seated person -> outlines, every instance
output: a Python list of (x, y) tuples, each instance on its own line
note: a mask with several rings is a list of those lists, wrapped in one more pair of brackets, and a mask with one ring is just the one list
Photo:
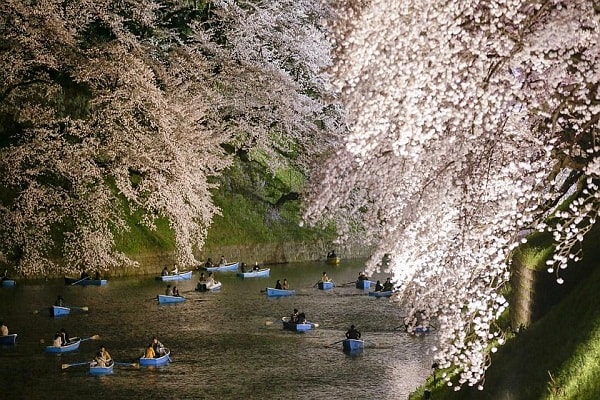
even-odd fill
[(290, 322), (295, 323), (299, 322), (298, 321), (298, 309), (294, 309), (292, 314), (290, 318)]
[(330, 280), (331, 279), (327, 276), (326, 272), (323, 272), (322, 276), (320, 281), (323, 282), (329, 282)]
[(179, 291), (176, 285), (174, 285), (172, 290), (173, 292), (173, 296), (180, 296)]
[(393, 289), (393, 285), (389, 276), (384, 283), (382, 289), (382, 291), (392, 291)]
[(81, 272), (80, 279), (81, 280), (89, 279), (89, 273), (88, 275), (87, 271), (84, 270)]
[(302, 324), (306, 323), (306, 320), (305, 313), (301, 312), (303, 313), (299, 313), (297, 319), (297, 323)]
[(288, 290), (289, 288), (289, 284), (286, 278), (284, 278), (282, 285), (282, 289), (284, 290)]
[(346, 338), (351, 339), (360, 339), (361, 335), (361, 334), (357, 329), (356, 331), (355, 325), (351, 325), (350, 329), (346, 332)]
[(203, 282), (202, 283), (206, 282), (206, 275), (205, 277), (204, 272), (202, 272), (199, 277), (199, 282)]
[(280, 280), (277, 280), (275, 287), (275, 289), (282, 289), (282, 285)]
[(359, 273), (358, 280), (361, 281), (368, 280), (368, 278), (366, 274), (364, 274), (366, 273), (362, 271)]
[(173, 288), (172, 290), (171, 285), (167, 285), (165, 293), (165, 295), (169, 296), (173, 296)]
[(95, 274), (95, 278), (93, 279), (97, 280), (101, 280), (101, 275), (99, 270), (96, 270)]
[(155, 358), (156, 355), (154, 349), (153, 350), (152, 344), (149, 344), (146, 349), (144, 357), (147, 358)]
[(70, 342), (70, 338), (68, 333), (66, 332), (65, 328), (61, 328), (60, 333), (62, 340), (61, 344), (62, 346), (66, 345)]
[(152, 343), (149, 345), (153, 348), (155, 355), (155, 357), (159, 357), (164, 355), (166, 352), (164, 345), (156, 338), (158, 337), (154, 337)]
[(102, 357), (102, 353), (99, 351), (98, 351), (92, 363), (92, 365), (93, 365), (101, 367), (105, 367), (106, 365), (106, 360)]
[(63, 307), (64, 305), (64, 299), (59, 295), (55, 303), (55, 306)]
[(225, 255), (222, 255), (219, 262), (219, 266), (224, 266), (227, 262), (224, 256)]
[(0, 322), (0, 336), (7, 336), (9, 333), (9, 331), (6, 325), (1, 321)]
[(175, 263), (171, 272), (172, 275), (175, 275), (179, 273), (179, 272), (178, 268), (176, 264)]
[(204, 263), (205, 268), (209, 268), (213, 267), (213, 264), (211, 258), (209, 257), (205, 264)]
[(161, 276), (168, 276), (169, 274), (167, 267), (165, 266), (162, 271), (161, 274)]
[(58, 330), (55, 334), (53, 342), (53, 346), (56, 347), (61, 347), (62, 345), (62, 336)]
[(240, 266), (241, 273), (245, 273), (246, 271), (246, 265), (243, 261)]
[(374, 291), (375, 290), (377, 292), (382, 291), (383, 287), (380, 282), (379, 279), (376, 283)]
[(259, 271), (260, 269), (259, 264), (258, 266), (258, 262), (255, 262), (255, 264), (253, 268), (253, 271)]

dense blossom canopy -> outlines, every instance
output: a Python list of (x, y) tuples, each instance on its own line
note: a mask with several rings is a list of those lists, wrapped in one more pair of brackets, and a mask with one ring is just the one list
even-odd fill
[(10, 0), (0, 2), (0, 182), (3, 188), (0, 200), (0, 252), (17, 263), (18, 271), (24, 275), (74, 271), (84, 268), (109, 269), (133, 262), (115, 246), (115, 235), (125, 235), (131, 224), (142, 223), (153, 230), (159, 218), (169, 222), (175, 237), (179, 262), (183, 265), (194, 265), (194, 251), (201, 249), (213, 216), (221, 211), (212, 203), (213, 177), (228, 168), (237, 149), (262, 158), (273, 171), (284, 164), (306, 171), (308, 158), (299, 156), (326, 150), (339, 128), (339, 110), (320, 99), (326, 95), (327, 76), (321, 72), (330, 65), (329, 47), (319, 23), (323, 12), (316, 1), (226, 1), (204, 2), (157, 0), (32, 1)]
[[(452, 0), (362, 1), (330, 2), (339, 13), (330, 25), (335, 34), (336, 59), (332, 70), (350, 119), (352, 133), (325, 166), (319, 167), (306, 211), (308, 221), (339, 217), (343, 240), (356, 233), (357, 220), (367, 228), (357, 233), (377, 245), (368, 265), (370, 272), (382, 267), (393, 274), (410, 328), (420, 319), (436, 317), (440, 325), (436, 357), (441, 368), (456, 366), (457, 382), (446, 376), (449, 386), (482, 386), (490, 348), (505, 339), (494, 323), (508, 305), (501, 291), (509, 277), (510, 254), (532, 229), (552, 231), (556, 242), (556, 251), (548, 266), (561, 284), (560, 270), (571, 260), (579, 259), (579, 243), (596, 220), (600, 202), (598, 187), (600, 156), (599, 31), (600, 11), (588, 0)], [(556, 212), (555, 224), (543, 223), (574, 180), (579, 197), (567, 211)]]

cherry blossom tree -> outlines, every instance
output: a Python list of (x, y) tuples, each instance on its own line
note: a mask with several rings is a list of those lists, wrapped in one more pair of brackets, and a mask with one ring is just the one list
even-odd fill
[[(115, 247), (115, 234), (127, 234), (131, 218), (153, 230), (158, 217), (168, 221), (176, 239), (178, 261), (185, 266), (195, 263), (193, 251), (201, 249), (213, 216), (221, 211), (212, 203), (213, 178), (230, 166), (233, 155), (225, 150), (230, 147), (260, 154), (279, 152), (278, 163), (284, 154), (308, 154), (334, 139), (340, 112), (319, 98), (325, 96), (323, 67), (330, 64), (323, 32), (317, 29), (320, 11), (316, 2), (304, 1), (294, 15), (291, 1), (281, 3), (281, 9), (268, 2), (209, 2), (129, 0), (123, 1), (29, 1), (7, 0), (0, 5), (0, 179), (3, 189), (0, 204), (0, 250), (18, 263), (19, 271), (24, 275), (66, 272), (87, 268), (109, 269), (135, 262)], [(288, 162), (301, 168), (308, 161), (298, 156)]]
[[(329, 23), (335, 38), (335, 60), (331, 72), (347, 110), (351, 131), (343, 146), (327, 162), (316, 169), (304, 216), (309, 223), (330, 217), (338, 223), (342, 241), (359, 235), (376, 246), (367, 266), (370, 273), (381, 269), (392, 274), (409, 331), (422, 319), (436, 318), (439, 324), (436, 359), (441, 368), (452, 368), (454, 373), (443, 376), (457, 391), (463, 384), (483, 388), (485, 373), (496, 345), (506, 340), (495, 322), (509, 305), (501, 292), (510, 277), (510, 255), (532, 229), (551, 231), (557, 244), (554, 256), (548, 263), (553, 274), (581, 256), (578, 244), (596, 220), (600, 203), (598, 188), (600, 155), (599, 134), (600, 104), (598, 58), (600, 10), (586, 0), (388, 1), (363, 1), (329, 2), (338, 13)], [(555, 212), (552, 224), (545, 222), (569, 187), (565, 182), (577, 182), (576, 198), (567, 211)]]

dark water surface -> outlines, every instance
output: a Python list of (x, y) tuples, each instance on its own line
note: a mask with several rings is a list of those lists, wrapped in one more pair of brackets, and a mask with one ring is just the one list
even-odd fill
[[(166, 285), (151, 276), (111, 279), (105, 287), (66, 286), (62, 280), (52, 280), (45, 283), (18, 282), (15, 288), (0, 288), (0, 317), (13, 333), (18, 334), (16, 347), (0, 346), (0, 399), (332, 399), (405, 399), (429, 374), (432, 361), (427, 351), (432, 345), (433, 336), (413, 337), (394, 329), (401, 324), (397, 305), (384, 298), (374, 298), (346, 283), (354, 280), (364, 265), (359, 261), (343, 261), (340, 266), (329, 266), (322, 263), (305, 263), (271, 266), (270, 278), (237, 278), (233, 272), (216, 273), (223, 284), (221, 291), (214, 293), (187, 292), (195, 287), (199, 273), (195, 272), (192, 281), (176, 282), (187, 299), (185, 303), (158, 306), (154, 296), (163, 293)], [(91, 361), (100, 343), (104, 344), (117, 362), (136, 362), (154, 334), (171, 350), (172, 363), (165, 367), (153, 369), (116, 366), (113, 375), (98, 377), (90, 376), (86, 366), (75, 366), (62, 370), (61, 364)], [(83, 342), (77, 352), (54, 355), (44, 353), (45, 346), (51, 344), (54, 332), (63, 327), (73, 336), (88, 337), (98, 334), (101, 340)], [(295, 307), (320, 326), (306, 333), (285, 332), (277, 320), (290, 314)], [(367, 342), (364, 352), (353, 356), (344, 354), (339, 342), (350, 324), (355, 324)], [(68, 305), (90, 307), (88, 312), (72, 311), (71, 316), (51, 318), (45, 308), (53, 303), (60, 294)], [(260, 291), (286, 277), (298, 295), (279, 299), (268, 298)], [(339, 286), (327, 292), (313, 288), (324, 270)]]

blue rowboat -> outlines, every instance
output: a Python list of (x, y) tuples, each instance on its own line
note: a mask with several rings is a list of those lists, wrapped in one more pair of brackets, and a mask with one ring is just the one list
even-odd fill
[(235, 263), (230, 263), (222, 265), (218, 265), (213, 267), (201, 267), (205, 270), (210, 272), (221, 271), (237, 271), (237, 270), (239, 266), (239, 262), (233, 262)]
[(303, 332), (311, 330), (313, 326), (313, 324), (308, 322), (302, 323), (294, 323), (289, 320), (289, 317), (283, 317), (282, 320), (283, 325), (283, 329), (292, 330), (292, 331)]
[(155, 367), (167, 365), (170, 361), (170, 350), (168, 349), (164, 349), (166, 350), (166, 354), (162, 356), (158, 357), (152, 358), (141, 357), (139, 360), (139, 365), (145, 367)]
[(363, 350), (364, 346), (364, 341), (359, 339), (346, 339), (342, 341), (343, 347), (343, 351), (346, 352), (355, 352)]
[(322, 290), (328, 290), (333, 288), (334, 287), (334, 283), (333, 281), (323, 282), (319, 281), (321, 282), (318, 282), (318, 288)]
[(428, 326), (417, 326), (413, 328), (412, 333), (429, 333), (430, 331), (430, 327)]
[(109, 366), (99, 366), (95, 361), (90, 363), (90, 366), (89, 371), (91, 375), (103, 375), (112, 374), (113, 372), (114, 363), (111, 359)]
[(71, 309), (67, 307), (59, 306), (52, 306), (50, 309), (51, 315), (55, 317), (64, 316), (70, 314)]
[(17, 334), (11, 334), (4, 336), (0, 336), (0, 345), (14, 345), (16, 342)]
[(252, 271), (241, 273), (237, 273), (238, 278), (239, 277), (245, 278), (262, 277), (268, 277), (270, 273), (270, 268), (264, 268), (257, 271)]
[(367, 280), (357, 280), (356, 283), (356, 288), (365, 290), (370, 288), (371, 281)]
[(172, 275), (168, 275), (157, 277), (156, 276), (156, 280), (169, 281), (170, 281), (191, 280), (193, 271), (186, 271), (188, 272), (184, 272)]
[(107, 284), (107, 280), (105, 279), (84, 279), (65, 277), (64, 280), (65, 280), (65, 284), (70, 285), (95, 286), (103, 286)]
[(378, 291), (371, 291), (370, 293), (369, 291), (369, 296), (378, 297), (391, 297), (391, 296), (393, 293), (393, 291), (384, 291), (386, 292)]
[(199, 282), (195, 290), (200, 292), (213, 291), (217, 291), (221, 289), (222, 283), (220, 282), (216, 282), (211, 284), (200, 282)]
[(186, 299), (185, 297), (181, 296), (180, 296), (159, 295), (158, 296), (158, 303), (161, 304), (180, 303), (185, 301)]
[(61, 346), (46, 346), (46, 352), (51, 353), (63, 353), (77, 350), (79, 347), (81, 342), (81, 338), (75, 337), (76, 338), (71, 338), (70, 342), (68, 342), (68, 344)]
[(12, 287), (16, 285), (16, 281), (15, 280), (7, 279), (3, 279), (1, 282), (1, 286), (6, 287)]
[(272, 297), (288, 296), (296, 294), (295, 290), (288, 290), (271, 288), (267, 287), (266, 292), (267, 296)]

